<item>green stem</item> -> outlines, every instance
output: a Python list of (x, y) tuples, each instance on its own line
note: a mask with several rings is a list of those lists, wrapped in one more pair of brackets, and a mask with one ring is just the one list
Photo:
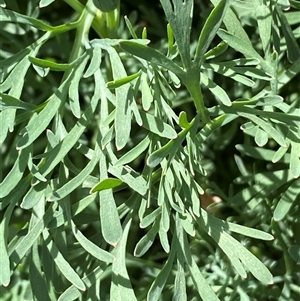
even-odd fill
[[(110, 12), (106, 13), (96, 9), (96, 14), (92, 23), (92, 27), (98, 35), (100, 37), (104, 38), (108, 37), (112, 38), (116, 36), (116, 33), (119, 25), (120, 11), (120, 5), (118, 5), (118, 7), (114, 10)], [(81, 14), (84, 9), (84, 6), (77, 0), (64, 0), (67, 4), (80, 14)]]
[(88, 0), (88, 1), (80, 17), (74, 44), (70, 57), (69, 63), (70, 61), (70, 63), (76, 59), (82, 54), (84, 47), (85, 44), (88, 40), (88, 34), (95, 16), (97, 9), (94, 5), (92, 0)]
[(186, 76), (184, 81), (185, 85), (189, 92), (194, 102), (197, 111), (200, 116), (201, 120), (206, 124), (211, 123), (210, 117), (206, 107), (205, 106), (201, 89), (200, 80), (200, 75), (199, 70), (195, 69), (191, 69), (187, 71)]

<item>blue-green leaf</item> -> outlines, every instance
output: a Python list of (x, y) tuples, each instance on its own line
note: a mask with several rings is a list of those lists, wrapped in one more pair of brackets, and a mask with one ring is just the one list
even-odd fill
[(150, 114), (149, 114), (142, 111), (140, 113), (143, 123), (143, 127), (144, 127), (153, 133), (154, 133), (162, 137), (170, 139), (174, 139), (178, 136), (177, 135), (176, 131), (169, 125), (164, 122), (160, 119)]
[(64, 276), (73, 284), (79, 289), (83, 291), (87, 290), (84, 283), (69, 263), (63, 256), (52, 239), (51, 238), (46, 228), (43, 232), (43, 236), (46, 243), (47, 244), (47, 248), (57, 266)]
[(154, 64), (157, 65), (161, 66), (171, 71), (179, 77), (183, 76), (184, 74), (183, 70), (176, 64), (159, 51), (147, 46), (136, 43), (132, 41), (121, 41), (120, 44), (121, 48), (127, 52), (128, 52), (136, 56)]
[(213, 39), (215, 36), (223, 20), (229, 1), (227, 0), (221, 0), (218, 4), (212, 11), (206, 20), (206, 21), (201, 31), (199, 39), (197, 44), (196, 53), (194, 59), (195, 64), (196, 64), (199, 68), (202, 63), (204, 58), (204, 55)]
[(279, 221), (285, 218), (292, 206), (293, 206), (294, 202), (300, 194), (300, 181), (295, 180), (297, 181), (293, 181), (286, 191), (284, 191), (275, 209), (274, 213), (274, 217), (275, 221)]
[[(190, 1), (172, 0), (173, 4), (168, 0), (162, 0), (160, 1), (173, 32), (178, 49), (181, 56), (182, 62), (186, 69), (190, 69), (191, 64), (190, 53), (190, 35), (192, 23), (192, 14), (194, 1)], [(175, 71), (174, 73), (178, 75)]]
[(71, 221), (72, 229), (74, 235), (82, 247), (90, 254), (99, 260), (108, 263), (113, 262), (114, 258), (114, 256), (100, 248), (91, 241), (84, 236), (79, 229), (78, 229), (73, 221)]

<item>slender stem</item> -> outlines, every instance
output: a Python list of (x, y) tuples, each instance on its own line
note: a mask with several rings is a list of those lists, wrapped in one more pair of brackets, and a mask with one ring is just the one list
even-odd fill
[[(119, 25), (120, 11), (120, 3), (117, 8), (114, 11), (106, 13), (96, 9), (96, 13), (94, 19), (92, 23), (92, 27), (98, 35), (98, 36), (103, 38), (108, 37), (115, 37)], [(65, 2), (76, 11), (81, 14), (84, 8), (84, 6), (77, 0), (64, 0), (64, 2)]]
[(200, 116), (202, 121), (206, 124), (210, 123), (211, 122), (207, 109), (204, 104), (203, 97), (201, 89), (200, 80), (200, 75), (199, 70), (195, 69), (191, 69), (187, 71), (184, 83), (190, 94), (194, 102), (196, 109)]
[(92, 0), (88, 0), (88, 1), (80, 17), (80, 21), (77, 28), (77, 31), (73, 48), (70, 57), (70, 62), (74, 61), (76, 59), (82, 54), (84, 47), (85, 42), (88, 40), (88, 34), (95, 16), (97, 11), (97, 9), (94, 5)]

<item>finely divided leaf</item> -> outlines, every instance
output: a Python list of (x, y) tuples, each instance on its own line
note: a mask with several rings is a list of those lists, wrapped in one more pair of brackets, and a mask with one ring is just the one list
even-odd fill
[(179, 52), (181, 56), (182, 61), (186, 69), (189, 69), (191, 65), (190, 54), (190, 34), (192, 23), (192, 19), (193, 7), (194, 1), (171, 0), (174, 3), (170, 3), (170, 0), (160, 0), (161, 4), (172, 29)]

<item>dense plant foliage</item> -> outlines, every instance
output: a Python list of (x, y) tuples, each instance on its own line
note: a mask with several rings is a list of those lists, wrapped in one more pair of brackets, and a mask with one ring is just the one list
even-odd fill
[(0, 0), (0, 69), (0, 140), (1, 144), (0, 207), (0, 264), (1, 300), (116, 300), (172, 300), (176, 301), (193, 300), (299, 300), (300, 258), (300, 92), (299, 88), (300, 72), (300, 2), (296, 0), (195, 0), (125, 1), (91, 0)]

